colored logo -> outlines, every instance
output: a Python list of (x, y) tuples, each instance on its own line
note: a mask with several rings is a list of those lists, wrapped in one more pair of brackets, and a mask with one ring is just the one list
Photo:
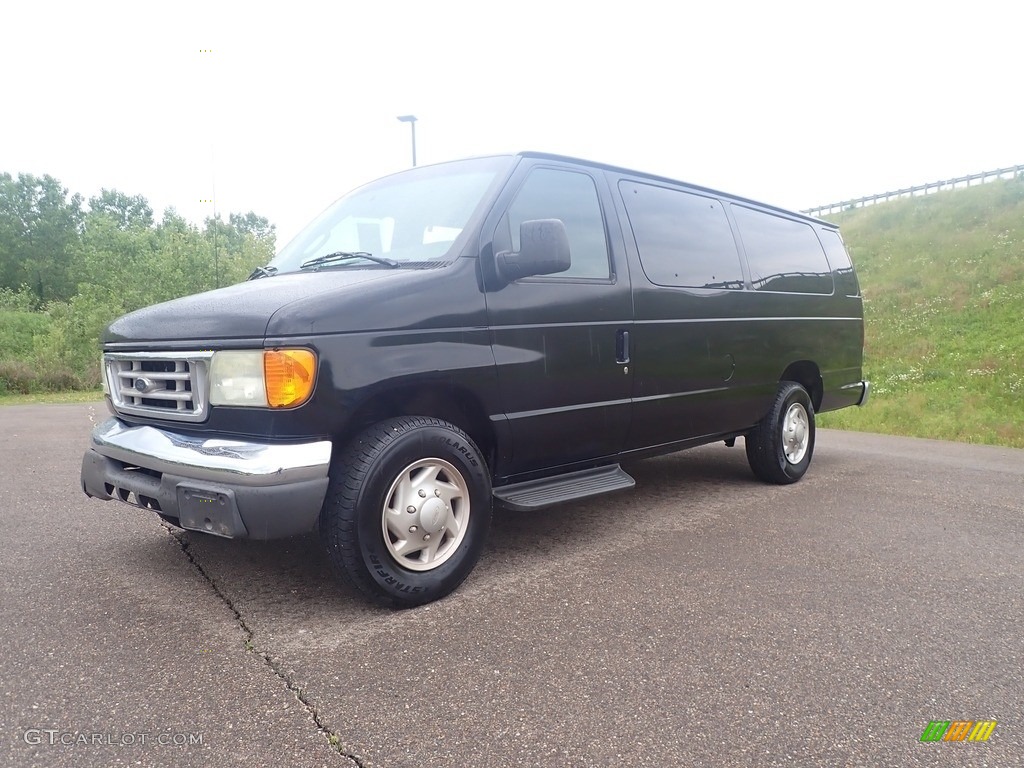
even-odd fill
[(997, 725), (997, 721), (930, 721), (921, 736), (920, 741), (925, 742), (948, 741), (987, 741)]

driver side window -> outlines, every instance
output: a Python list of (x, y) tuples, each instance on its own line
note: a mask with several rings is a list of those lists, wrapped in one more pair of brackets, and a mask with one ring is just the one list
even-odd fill
[(609, 279), (610, 274), (608, 246), (600, 204), (594, 180), (588, 174), (539, 167), (531, 172), (501, 222), (501, 239), (509, 238), (512, 250), (519, 251), (520, 224), (524, 221), (540, 219), (560, 219), (565, 225), (570, 245), (571, 265), (568, 270), (551, 275), (542, 279), (589, 278)]

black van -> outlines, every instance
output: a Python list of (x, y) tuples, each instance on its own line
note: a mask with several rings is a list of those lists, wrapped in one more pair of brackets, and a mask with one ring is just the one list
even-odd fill
[(366, 595), (394, 606), (416, 605), (448, 594), (469, 574), (484, 545), (493, 504), (530, 510), (633, 486), (619, 462), (743, 436), (753, 474), (770, 483), (793, 483), (807, 471), (814, 449), (815, 413), (865, 403), (870, 386), (862, 378), (863, 318), (857, 277), (836, 227), (815, 219), (658, 176), (557, 156), (524, 152), (414, 168), (365, 185), (339, 200), (245, 283), (140, 310), (112, 322), (104, 337), (104, 378), (113, 417), (95, 428), (82, 468), (82, 486), (90, 497), (121, 500), (153, 511), (173, 526), (228, 537), (266, 539), (320, 530), (330, 562)]

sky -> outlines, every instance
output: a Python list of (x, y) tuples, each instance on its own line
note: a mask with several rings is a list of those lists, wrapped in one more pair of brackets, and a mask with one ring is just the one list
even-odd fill
[(569, 2), (341, 1), (231, 2), (224, 0), (142, 2), (6, 0), (0, 13), (0, 173), (50, 174), (87, 199), (104, 188), (145, 196), (158, 216), (169, 206), (196, 223), (213, 214), (256, 212), (277, 225), (279, 248), (331, 202), (355, 186), (411, 165), (411, 127), (396, 116), (416, 114), (417, 160), (423, 164), (476, 155), (531, 150), (560, 153), (657, 173), (796, 210), (1024, 162), (1024, 114), (1019, 89), (1022, 65), (1016, 37), (1024, 21), (1024, 4), (983, 0), (964, 3), (859, 0), (855, 2)]

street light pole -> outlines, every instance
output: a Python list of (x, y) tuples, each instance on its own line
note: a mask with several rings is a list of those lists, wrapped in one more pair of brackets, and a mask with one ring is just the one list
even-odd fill
[(415, 125), (418, 119), (413, 115), (404, 115), (397, 118), (400, 122), (408, 122), (411, 126), (412, 148), (412, 165), (414, 168), (417, 164), (416, 157), (416, 136)]

